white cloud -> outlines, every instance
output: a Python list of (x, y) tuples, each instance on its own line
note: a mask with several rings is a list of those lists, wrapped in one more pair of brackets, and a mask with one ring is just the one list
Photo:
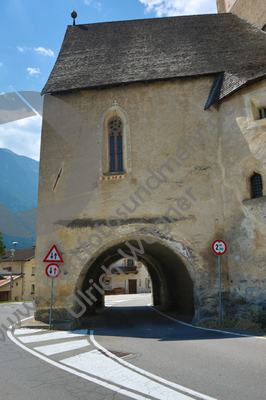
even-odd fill
[(46, 49), (42, 47), (37, 47), (39, 48), (34, 48), (35, 51), (45, 56), (49, 56), (54, 57), (54, 52), (50, 49)]
[(91, 5), (98, 10), (99, 13), (102, 9), (103, 3), (99, 2), (94, 2), (92, 5), (92, 0), (84, 0), (84, 3), (87, 5)]
[(99, 13), (102, 9), (102, 3), (98, 2), (94, 4), (94, 6), (98, 11)]
[(18, 46), (17, 46), (17, 49), (21, 52), (23, 53), (25, 49), (26, 51), (27, 47), (23, 46), (24, 47)]
[(28, 67), (27, 70), (31, 76), (38, 76), (40, 73), (40, 69), (38, 68), (32, 68)]
[(0, 62), (0, 66), (4, 65), (2, 64), (4, 63)]
[(17, 154), (26, 156), (34, 159), (38, 161), (40, 153), (40, 149), (41, 127), (42, 119), (38, 114), (36, 116), (24, 119), (18, 121), (0, 125), (0, 148), (6, 148), (12, 151)]
[(167, 16), (189, 15), (196, 14), (200, 14), (217, 13), (216, 2), (213, 0), (138, 0), (145, 6), (145, 10), (147, 13), (151, 12), (155, 12), (158, 17)]

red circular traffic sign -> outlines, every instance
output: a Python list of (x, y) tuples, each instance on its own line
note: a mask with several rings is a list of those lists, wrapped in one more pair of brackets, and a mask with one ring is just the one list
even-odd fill
[(53, 279), (57, 277), (58, 277), (61, 272), (60, 267), (56, 264), (52, 263), (50, 264), (46, 267), (45, 272), (48, 277)]
[(225, 254), (227, 250), (227, 245), (224, 240), (218, 239), (212, 243), (212, 249), (215, 254), (219, 256)]

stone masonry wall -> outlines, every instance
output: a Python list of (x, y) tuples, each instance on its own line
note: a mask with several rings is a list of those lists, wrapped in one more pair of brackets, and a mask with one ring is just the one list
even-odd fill
[[(67, 318), (66, 306), (74, 308), (73, 294), (80, 287), (94, 260), (105, 250), (136, 236), (141, 238), (144, 230), (155, 228), (153, 222), (166, 214), (170, 207), (178, 207), (178, 214), (171, 210), (170, 230), (161, 224), (161, 232), (157, 240), (167, 251), (177, 255), (186, 267), (194, 285), (195, 315), (199, 318), (217, 313), (218, 299), (218, 282), (217, 257), (211, 252), (211, 242), (217, 238), (225, 239), (229, 246), (228, 253), (222, 257), (222, 282), (223, 298), (229, 299), (241, 296), (251, 299), (254, 304), (264, 301), (265, 296), (263, 287), (265, 236), (264, 226), (257, 220), (253, 210), (249, 211), (242, 201), (249, 196), (246, 176), (255, 166), (264, 169), (265, 149), (261, 141), (266, 127), (246, 129), (247, 119), (242, 92), (237, 92), (229, 101), (235, 111), (224, 118), (219, 130), (216, 109), (204, 111), (204, 107), (213, 79), (209, 77), (167, 80), (163, 82), (141, 83), (98, 90), (77, 91), (57, 97), (71, 105), (87, 123), (99, 150), (99, 178), (88, 203), (80, 210), (77, 205), (82, 196), (78, 195), (70, 204), (68, 217), (54, 216), (56, 230), (44, 230), (48, 223), (39, 211), (36, 252), (36, 277), (37, 317), (41, 318), (49, 312), (49, 290), (44, 272), (45, 265), (42, 261), (50, 247), (56, 243), (64, 259), (61, 276), (55, 280), (54, 305), (58, 318)], [(39, 194), (39, 207), (49, 213), (57, 204), (64, 206), (65, 196), (78, 145), (71, 146), (44, 120), (42, 131)], [(103, 157), (107, 156), (105, 143), (107, 139), (106, 124), (107, 117), (116, 114), (121, 117), (127, 129), (127, 145), (126, 176), (110, 181), (104, 173)], [(147, 179), (171, 157), (180, 163), (170, 162), (171, 170), (163, 169), (164, 178), (160, 181), (150, 178), (149, 183), (158, 189), (150, 191), (150, 196), (141, 191), (142, 199), (133, 213), (134, 204), (130, 196), (136, 198), (136, 192), (141, 185), (147, 188)], [(106, 224), (106, 218), (119, 215), (123, 220), (122, 224), (111, 231)], [(85, 151), (79, 158), (80, 174), (84, 174), (87, 155)], [(95, 224), (104, 225), (102, 233), (96, 230)], [(192, 135), (197, 138), (188, 142)]]
[[(255, 24), (261, 28), (266, 24), (266, 4), (264, 0), (237, 0), (230, 11), (230, 12), (234, 13)], [(225, 4), (225, 0), (217, 0), (217, 8), (219, 13), (223, 13), (226, 12)], [(234, 3), (234, 0), (226, 0), (228, 4)]]

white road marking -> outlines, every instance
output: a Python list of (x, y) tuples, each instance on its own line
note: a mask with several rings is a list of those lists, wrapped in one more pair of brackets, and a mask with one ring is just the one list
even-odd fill
[(266, 336), (254, 336), (247, 334), (237, 333), (224, 330), (220, 330), (216, 329), (208, 328), (201, 327), (186, 323), (178, 320), (165, 314), (153, 307), (151, 307), (152, 310), (171, 320), (176, 322), (182, 325), (188, 326), (188, 327), (202, 330), (214, 332), (222, 333), (236, 336), (247, 337), (258, 339), (266, 339)]
[(25, 343), (29, 343), (40, 342), (45, 341), (58, 339), (75, 338), (79, 337), (84, 336), (87, 334), (87, 330), (82, 330), (78, 331), (67, 331), (69, 332), (63, 331), (58, 331), (50, 333), (43, 333), (38, 335), (34, 335), (23, 337), (20, 338), (21, 342)]
[(150, 379), (121, 365), (100, 353), (98, 349), (75, 356), (60, 361), (62, 363), (87, 373), (108, 381), (117, 385), (123, 386), (127, 389), (135, 391), (145, 395), (153, 397), (160, 400), (186, 400), (191, 398)]
[[(91, 382), (95, 383), (97, 385), (103, 386), (107, 389), (119, 394), (132, 398), (136, 400), (152, 400), (148, 397), (144, 397), (140, 395), (133, 393), (129, 391), (108, 383), (99, 379), (91, 377), (83, 373), (81, 373), (63, 365), (44, 356), (31, 349), (28, 348), (21, 343), (14, 337), (10, 331), (8, 331), (7, 334), (10, 340), (20, 347), (24, 350), (37, 357), (48, 363), (53, 366), (72, 374)], [(28, 319), (34, 317), (29, 317)]]
[(34, 350), (38, 351), (48, 356), (60, 353), (78, 349), (86, 347), (90, 345), (90, 344), (86, 339), (84, 340), (78, 340), (56, 344), (51, 344), (53, 345), (35, 347)]
[(142, 369), (135, 366), (124, 360), (119, 358), (99, 344), (95, 339), (93, 333), (93, 331), (90, 331), (90, 339), (95, 346), (99, 349), (103, 351), (111, 358), (130, 369), (141, 373), (141, 374), (153, 379), (163, 384), (165, 384), (181, 391), (203, 400), (218, 400), (216, 399), (211, 397), (192, 390), (188, 388), (182, 386), (166, 380), (156, 375), (150, 373)]
[(32, 329), (22, 328), (20, 329), (15, 329), (14, 334), (17, 336), (28, 334), (35, 333), (43, 331), (42, 329)]

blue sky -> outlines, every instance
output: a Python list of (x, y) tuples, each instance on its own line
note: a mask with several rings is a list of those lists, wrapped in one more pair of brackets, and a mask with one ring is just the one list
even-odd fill
[[(1, 14), (1, 33), (0, 70), (0, 94), (17, 91), (41, 91), (53, 67), (60, 49), (67, 25), (72, 24), (71, 11), (75, 10), (78, 14), (76, 21), (77, 24), (160, 17), (197, 14), (216, 13), (216, 0), (44, 0), (1, 0), (0, 8)], [(40, 147), (41, 118), (37, 116), (11, 123), (0, 125), (0, 147), (9, 149), (20, 155), (24, 155), (38, 160)]]

